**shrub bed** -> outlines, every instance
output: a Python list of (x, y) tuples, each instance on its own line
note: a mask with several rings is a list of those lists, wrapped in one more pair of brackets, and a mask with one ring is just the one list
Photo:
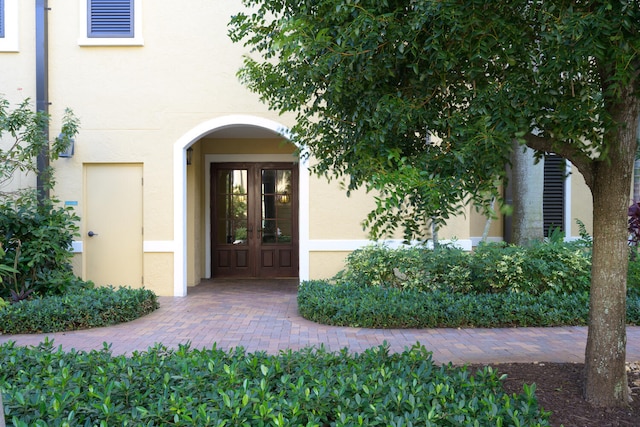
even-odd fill
[(321, 349), (308, 349), (271, 356), (264, 353), (247, 354), (242, 349), (226, 352), (215, 349), (192, 350), (186, 345), (174, 351), (160, 346), (127, 357), (111, 355), (108, 348), (90, 353), (53, 351), (53, 343), (45, 342), (37, 348), (22, 348), (7, 344), (0, 346), (0, 387), (3, 391), (6, 417), (17, 426), (38, 425), (139, 425), (220, 426), (226, 425), (323, 426), (368, 426), (383, 425), (459, 426), (490, 425), (549, 426), (549, 413), (539, 408), (535, 393), (535, 385), (525, 387), (521, 394), (506, 394), (503, 389), (503, 376), (489, 366), (473, 374), (465, 368), (433, 364), (430, 353), (418, 345), (400, 354), (390, 354), (384, 346), (370, 349), (359, 355), (352, 355), (347, 352), (329, 353)]
[[(329, 325), (380, 328), (475, 327), (548, 326), (585, 325), (588, 320), (590, 273), (590, 247), (583, 242), (568, 244), (554, 242), (536, 244), (527, 248), (494, 244), (480, 246), (472, 253), (448, 247), (435, 251), (423, 248), (390, 249), (382, 246), (371, 246), (353, 252), (347, 259), (347, 268), (329, 281), (311, 281), (303, 283), (298, 294), (299, 313), (307, 319)], [(630, 262), (627, 320), (629, 324), (640, 325), (640, 260)]]
[[(300, 286), (298, 294), (298, 306), (301, 316), (309, 320), (328, 325), (374, 328), (490, 327), (587, 325), (589, 296), (586, 292), (571, 294), (559, 294), (548, 292), (538, 295), (519, 293), (458, 294), (439, 290), (428, 292), (356, 285), (348, 283), (333, 284), (327, 281), (318, 280), (305, 282)], [(640, 325), (640, 296), (630, 292), (628, 300), (627, 320), (629, 324)]]
[(151, 312), (159, 307), (156, 295), (151, 290), (121, 287), (117, 289), (110, 287), (98, 287), (91, 289), (85, 289), (72, 293), (42, 297), (26, 300), (0, 308), (0, 332), (8, 334), (19, 334), (63, 331), (106, 326), (133, 320)]

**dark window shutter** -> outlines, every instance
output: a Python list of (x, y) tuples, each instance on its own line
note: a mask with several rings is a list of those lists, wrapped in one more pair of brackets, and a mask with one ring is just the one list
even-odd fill
[(133, 8), (133, 0), (89, 0), (88, 15), (88, 37), (134, 37)]
[(0, 38), (4, 38), (5, 36), (5, 7), (4, 0), (0, 0)]
[(562, 157), (555, 155), (546, 155), (544, 161), (544, 178), (543, 201), (543, 217), (544, 235), (548, 238), (551, 227), (564, 231), (565, 191), (566, 168), (565, 161)]

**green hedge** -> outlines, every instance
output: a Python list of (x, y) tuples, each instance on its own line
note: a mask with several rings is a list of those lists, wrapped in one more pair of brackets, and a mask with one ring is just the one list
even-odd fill
[(215, 348), (208, 350), (192, 350), (185, 346), (173, 351), (159, 345), (129, 357), (113, 356), (107, 348), (102, 351), (64, 353), (48, 341), (37, 348), (23, 348), (8, 344), (0, 346), (0, 388), (3, 393), (7, 421), (17, 426), (40, 425), (134, 425), (219, 426), (410, 426), (549, 426), (549, 414), (539, 407), (535, 394), (535, 385), (524, 387), (522, 394), (506, 394), (503, 389), (503, 376), (490, 367), (474, 373), (463, 367), (436, 366), (425, 348), (417, 346), (400, 354), (390, 354), (385, 346), (370, 349), (359, 355), (350, 355), (346, 349), (338, 353), (329, 353), (320, 348), (283, 352), (275, 356), (259, 353), (246, 353), (241, 348), (226, 353)]
[[(300, 314), (306, 319), (327, 325), (378, 328), (485, 327), (587, 325), (589, 297), (587, 291), (571, 294), (559, 294), (548, 292), (537, 295), (521, 292), (474, 294), (459, 294), (438, 290), (427, 292), (417, 290), (363, 286), (346, 283), (333, 284), (327, 281), (316, 280), (305, 282), (300, 286), (298, 294), (298, 306)], [(628, 324), (640, 324), (640, 295), (630, 292), (628, 300)]]
[(112, 287), (99, 287), (92, 289), (86, 289), (60, 296), (49, 296), (23, 301), (0, 308), (0, 332), (8, 334), (19, 334), (63, 331), (105, 326), (131, 321), (155, 310), (159, 306), (156, 295), (152, 291), (144, 289), (134, 289), (123, 287), (116, 289)]

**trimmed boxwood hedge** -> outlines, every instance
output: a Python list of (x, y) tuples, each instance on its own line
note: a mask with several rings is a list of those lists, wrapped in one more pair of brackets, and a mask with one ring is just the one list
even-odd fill
[(157, 296), (152, 291), (145, 289), (134, 289), (126, 287), (115, 288), (111, 287), (98, 287), (90, 289), (83, 289), (73, 293), (41, 297), (23, 301), (0, 308), (0, 332), (8, 334), (46, 333), (106, 326), (112, 325), (133, 320), (151, 312), (159, 307)]
[(3, 393), (7, 421), (17, 426), (40, 425), (87, 425), (266, 426), (549, 426), (549, 413), (539, 407), (535, 394), (535, 385), (525, 385), (522, 394), (507, 394), (503, 389), (504, 375), (489, 367), (473, 372), (464, 367), (434, 364), (430, 353), (418, 345), (399, 354), (391, 354), (385, 346), (370, 349), (360, 354), (350, 354), (346, 349), (337, 353), (328, 353), (322, 348), (282, 352), (276, 356), (263, 353), (246, 353), (242, 348), (226, 352), (216, 349), (191, 350), (187, 345), (172, 351), (159, 345), (129, 357), (112, 355), (107, 347), (101, 351), (64, 353), (60, 350), (54, 351), (52, 342), (46, 342), (35, 348), (23, 348), (8, 344), (0, 346), (0, 389)]

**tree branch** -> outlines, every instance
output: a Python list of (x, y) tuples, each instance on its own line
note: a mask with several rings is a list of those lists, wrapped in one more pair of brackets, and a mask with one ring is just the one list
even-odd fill
[(572, 163), (581, 173), (588, 187), (592, 189), (594, 177), (594, 160), (592, 159), (582, 151), (570, 144), (561, 144), (557, 143), (551, 138), (540, 137), (530, 133), (524, 136), (527, 146), (535, 150), (543, 152), (554, 153), (564, 158)]

